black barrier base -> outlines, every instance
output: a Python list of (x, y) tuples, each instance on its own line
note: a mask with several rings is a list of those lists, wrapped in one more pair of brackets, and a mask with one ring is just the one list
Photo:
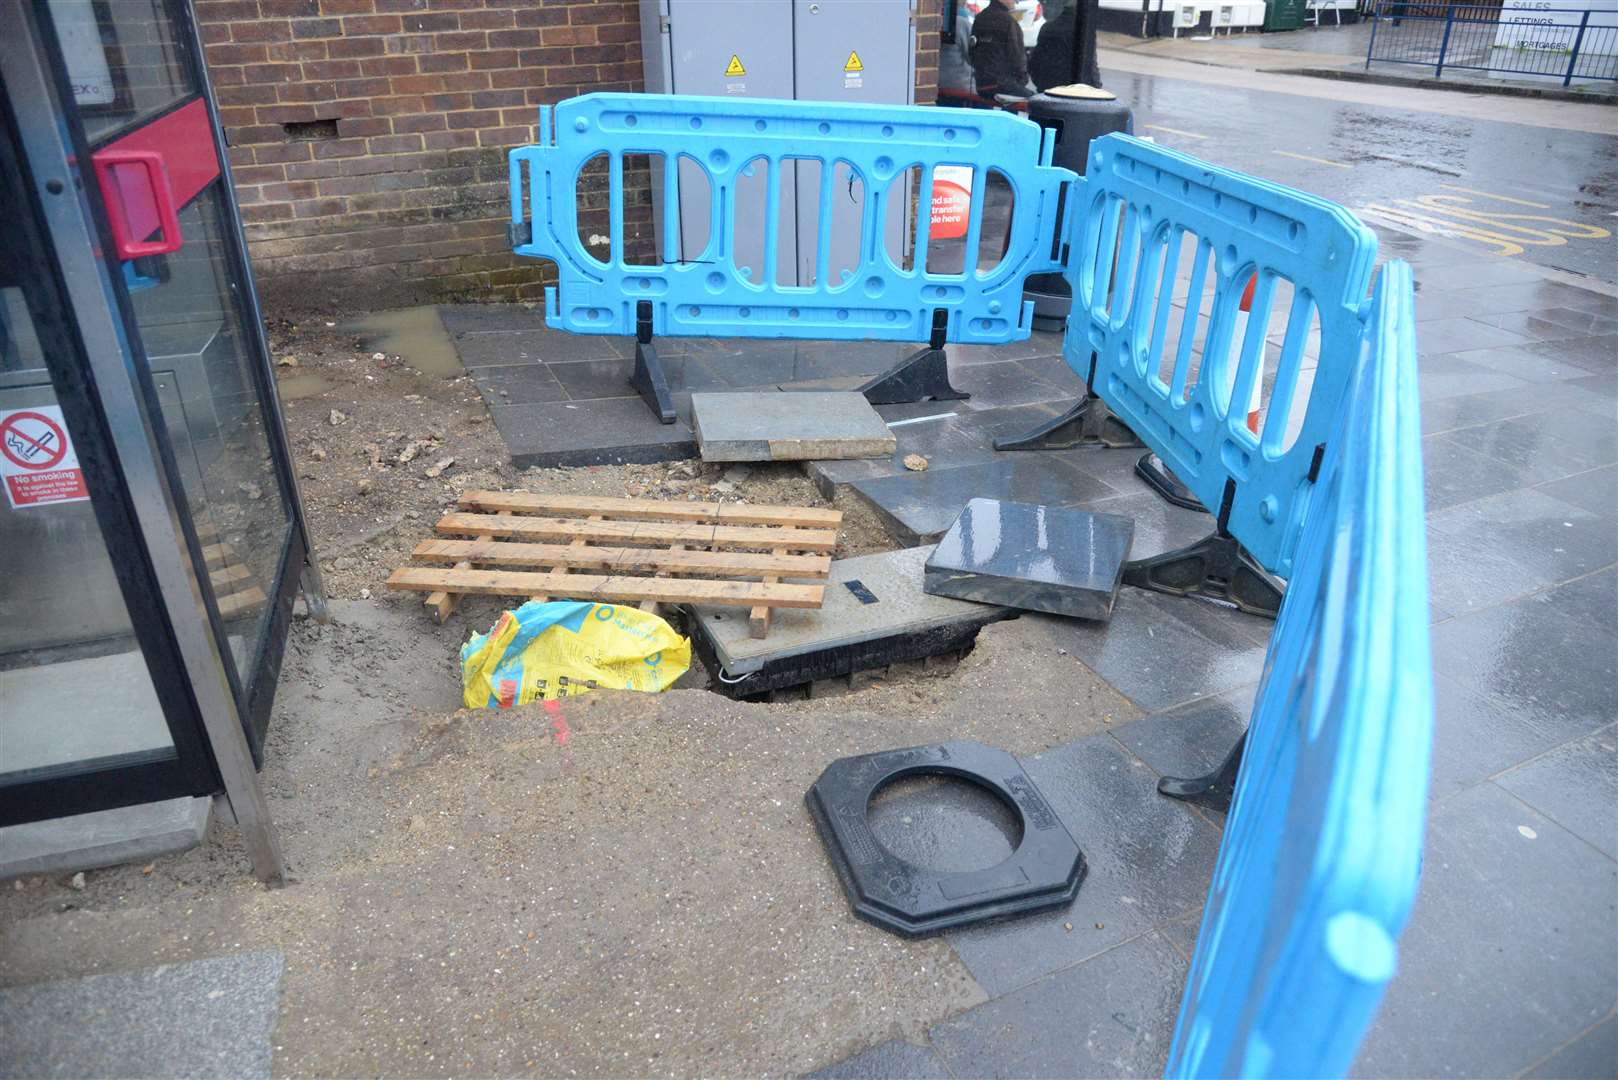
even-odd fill
[(668, 380), (652, 339), (651, 304), (641, 300), (637, 305), (637, 333), (635, 351), (635, 366), (629, 382), (664, 425), (673, 424), (677, 417)]
[(1074, 406), (1061, 415), (1020, 436), (997, 437), (993, 443), (994, 449), (1001, 451), (1030, 450), (1060, 450), (1083, 446), (1103, 446), (1113, 448), (1131, 448), (1145, 445), (1127, 424), (1117, 417), (1094, 391), (1097, 357), (1093, 351), (1090, 358), (1085, 394)]
[(860, 387), (858, 391), (873, 405), (888, 405), (933, 400), (966, 400), (971, 394), (955, 389), (950, 381), (945, 347), (948, 312), (943, 309), (935, 309), (929, 345), (906, 358)]
[(1154, 452), (1148, 452), (1138, 461), (1135, 469), (1136, 473), (1166, 501), (1176, 506), (1205, 513), (1206, 509), (1190, 490), (1162, 461)]
[(1242, 611), (1271, 618), (1277, 617), (1285, 585), (1265, 570), (1228, 531), (1228, 520), (1235, 493), (1235, 482), (1227, 481), (1214, 533), (1189, 546), (1127, 563), (1124, 570), (1123, 582), (1132, 586), (1173, 595), (1206, 597), (1232, 604)]
[[(857, 917), (906, 937), (919, 937), (979, 921), (1067, 905), (1075, 898), (1088, 868), (1081, 850), (1017, 760), (1008, 753), (973, 742), (960, 741), (849, 757), (832, 762), (806, 793), (805, 802)], [(947, 775), (974, 782), (999, 798), (1020, 819), (1021, 839), (1010, 857), (986, 869), (958, 872), (930, 871), (899, 859), (879, 843), (866, 818), (872, 796), (889, 782), (915, 775)]]
[(1219, 767), (1204, 776), (1193, 778), (1162, 777), (1159, 781), (1156, 789), (1163, 795), (1192, 803), (1220, 813), (1228, 813), (1245, 749), (1247, 735), (1244, 731)]

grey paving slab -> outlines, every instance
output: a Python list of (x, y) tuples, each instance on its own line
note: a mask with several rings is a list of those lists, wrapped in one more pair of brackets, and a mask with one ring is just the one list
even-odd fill
[(1507, 347), (1471, 350), (1451, 354), (1457, 359), (1482, 366), (1530, 382), (1553, 382), (1577, 378), (1589, 373), (1586, 368), (1521, 347)]
[(705, 392), (692, 395), (692, 424), (702, 458), (715, 462), (886, 458), (892, 455), (897, 441), (886, 424), (860, 393)]
[[(1541, 308), (1529, 311), (1485, 313), (1469, 316), (1475, 321), (1506, 330), (1534, 341), (1560, 341), (1612, 332), (1618, 325), (1611, 320), (1585, 313), (1578, 313), (1581, 325), (1569, 325), (1569, 320), (1555, 321), (1544, 316)], [(1552, 309), (1564, 312), (1572, 309)]]
[(1618, 461), (1618, 426), (1599, 416), (1575, 410), (1555, 410), (1526, 415), (1448, 433), (1446, 439), (1513, 465), (1519, 476), (1529, 483), (1549, 481)]
[(931, 1047), (919, 1046), (898, 1038), (874, 1045), (836, 1064), (809, 1074), (810, 1080), (952, 1080), (951, 1076)]
[(1258, 682), (1266, 647), (1256, 637), (1261, 620), (1187, 598), (1165, 596), (1127, 587), (1120, 592), (1111, 621), (1103, 625), (1068, 620), (1058, 624), (1058, 642), (1146, 712), (1160, 711), (1198, 698)]
[(529, 404), (567, 399), (569, 395), (553, 373), (554, 369), (551, 365), (534, 363), (522, 363), (506, 365), (482, 366), (469, 369), (487, 404), (491, 406)]
[(1418, 360), (1419, 386), (1420, 399), (1423, 403), (1448, 397), (1506, 389), (1514, 389), (1526, 385), (1526, 380), (1459, 358), (1457, 350), (1450, 352), (1423, 353)]
[(1192, 915), (1165, 923), (1157, 931), (1182, 957), (1189, 966), (1193, 962), (1201, 926), (1203, 913), (1200, 911)]
[(60, 817), (0, 828), (0, 880), (27, 874), (70, 872), (140, 861), (188, 850), (202, 842), (211, 813), (212, 798), (179, 797), (124, 808)]
[(947, 346), (946, 352), (950, 363), (964, 366), (1040, 356), (1056, 356), (1062, 353), (1062, 335), (1057, 333), (1033, 331), (1028, 339), (999, 345), (972, 345), (954, 344)]
[(1428, 289), (1419, 287), (1415, 297), (1415, 309), (1418, 327), (1424, 323), (1439, 319), (1462, 318), (1492, 311), (1488, 300), (1465, 291)]
[(1526, 485), (1521, 469), (1514, 464), (1482, 453), (1453, 441), (1451, 434), (1425, 436), (1422, 441), (1425, 504), (1429, 513)]
[(1421, 402), (1423, 434), (1433, 434), (1547, 410), (1560, 410), (1598, 405), (1603, 398), (1598, 389), (1585, 385), (1589, 376), (1557, 381), (1524, 383), (1501, 390), (1476, 392)]
[[(1435, 250), (1432, 245), (1421, 244), (1417, 247), (1422, 253), (1418, 258), (1437, 259), (1436, 269), (1419, 268), (1417, 272), (1417, 279), (1423, 291), (1433, 289), (1476, 291), (1488, 286), (1509, 285), (1520, 287), (1537, 284), (1545, 279), (1534, 268), (1503, 259), (1480, 261), (1473, 254), (1450, 250)], [(1498, 300), (1483, 295), (1479, 301), (1488, 305), (1490, 310), (1503, 310)], [(1388, 249), (1390, 239), (1383, 239), (1378, 247), (1384, 251)]]
[(902, 462), (906, 456), (919, 455), (927, 460), (930, 470), (991, 461), (1005, 456), (994, 450), (993, 441), (997, 436), (1024, 433), (1056, 415), (1059, 409), (1053, 402), (979, 410), (969, 410), (963, 402), (934, 402), (903, 406), (912, 412), (907, 417), (886, 415), (892, 407), (878, 407), (896, 440), (891, 459), (877, 468), (866, 462), (813, 461), (808, 468), (811, 477), (822, 491), (829, 492), (858, 480), (881, 475), (897, 475), (907, 471)]
[(283, 959), (278, 951), (244, 953), (132, 971), (0, 989), (0, 1075), (74, 1078), (97, 1076), (184, 1077), (269, 1077), (272, 1054), (271, 1039), (277, 1019)]
[(1491, 309), (1498, 312), (1515, 311), (1533, 311), (1563, 307), (1611, 317), (1615, 300), (1603, 294), (1560, 283), (1541, 279), (1537, 281), (1517, 281), (1479, 287), (1466, 290), (1491, 305)]
[(1618, 465), (1610, 465), (1537, 485), (1537, 489), (1592, 513), (1608, 517), (1618, 515)]
[(1531, 596), (1452, 619), (1433, 627), (1434, 669), (1461, 682), (1509, 712), (1560, 736), (1558, 742), (1581, 736), (1618, 719), (1618, 637), (1567, 617)]
[[(1202, 910), (1219, 843), (1219, 830), (1185, 804), (1156, 793), (1157, 774), (1107, 735), (1098, 734), (1023, 760), (1022, 764), (1084, 852), (1090, 869), (1075, 901), (1068, 908), (951, 932), (948, 939), (980, 985), (996, 997), (1093, 956), (1166, 922)], [(1107, 994), (1108, 1002), (1125, 1002), (1130, 995)]]
[(1530, 1080), (1611, 1080), (1615, 1072), (1615, 1064), (1618, 1060), (1618, 1018), (1609, 1017), (1591, 1030), (1560, 1049), (1547, 1059), (1523, 1075)]
[(1424, 321), (1417, 326), (1417, 348), (1423, 356), (1456, 352), (1472, 349), (1497, 347), (1520, 344), (1534, 339), (1530, 336), (1493, 326), (1465, 317)]
[(518, 467), (571, 467), (588, 465), (675, 460), (696, 457), (696, 443), (689, 426), (689, 395), (676, 396), (677, 423), (661, 425), (641, 397), (572, 402), (557, 402), (491, 407), (489, 412), (506, 445), (511, 462)]
[(1576, 408), (1580, 408), (1608, 417), (1614, 416), (1614, 405), (1618, 398), (1618, 372), (1608, 371), (1568, 381), (1567, 385), (1587, 392), (1587, 396), (1572, 405)]
[(1109, 618), (1121, 583), (1124, 564), (1129, 557), (1134, 523), (1128, 518), (1066, 507), (1038, 505), (995, 499), (971, 499), (939, 543), (925, 565), (924, 588), (930, 594), (1080, 618), (1104, 620)]
[(821, 609), (779, 609), (773, 615), (769, 636), (759, 639), (749, 636), (746, 611), (710, 607), (694, 609), (702, 634), (710, 641), (727, 674), (738, 675), (760, 670), (764, 665), (886, 638), (926, 636), (950, 627), (979, 626), (1013, 614), (998, 606), (930, 595), (922, 589), (923, 568), (932, 547), (916, 547), (833, 561)]
[[(1211, 534), (1214, 530), (1214, 519), (1208, 514), (1173, 506), (1149, 489), (1137, 493), (1083, 503), (1081, 508), (1119, 515), (1134, 522), (1134, 537), (1130, 558), (1142, 559), (1187, 546)], [(1100, 454), (1113, 454), (1117, 451), (1099, 451), (1077, 460), (1081, 468)], [(1115, 479), (1109, 473), (1103, 478), (1115, 486), (1128, 481)]]
[(1483, 783), (1435, 807), (1430, 817), (1418, 902), (1400, 945), (1399, 969), (1351, 1073), (1358, 1076), (1445, 1077), (1508, 1076), (1529, 1067), (1611, 1012), (1618, 997), (1618, 953), (1612, 946), (1618, 887), (1618, 864), (1493, 783)]
[(1498, 777), (1496, 782), (1541, 813), (1611, 857), (1618, 859), (1618, 727), (1609, 726), (1583, 738), (1567, 743)]
[(1429, 796), (1434, 801), (1446, 800), (1501, 772), (1549, 750), (1567, 738), (1567, 729), (1559, 723), (1545, 721), (1537, 714), (1508, 708), (1489, 696), (1480, 695), (1461, 682), (1444, 674), (1434, 673), (1434, 739)]
[(1163, 1075), (1188, 964), (1162, 936), (1152, 932), (1039, 982), (933, 1026), (930, 1034), (935, 1049), (956, 1077), (1139, 1077)]
[(470, 368), (520, 363), (563, 362), (633, 356), (631, 340), (595, 335), (580, 335), (547, 330), (467, 333), (451, 336), (464, 366)]
[(1472, 501), (1429, 516), (1430, 534), (1469, 535), (1486, 539), (1489, 550), (1534, 572), (1546, 582), (1568, 580), (1618, 562), (1618, 530), (1612, 517), (1600, 517), (1533, 488), (1520, 488)]
[(1534, 313), (1537, 317), (1589, 336), (1600, 336), (1618, 333), (1618, 299), (1604, 314), (1563, 307), (1556, 307), (1536, 309)]
[(540, 307), (521, 304), (457, 304), (439, 306), (438, 314), (446, 330), (453, 335), (488, 332), (533, 331), (546, 331), (544, 312)]
[(1112, 735), (1160, 775), (1182, 777), (1205, 775), (1220, 765), (1247, 726), (1256, 696), (1257, 685), (1241, 687), (1152, 714), (1114, 729)]
[(1597, 336), (1573, 338), (1552, 342), (1536, 342), (1524, 347), (1558, 361), (1585, 368), (1594, 373), (1606, 373), (1618, 368), (1618, 335), (1607, 334)]
[(957, 389), (972, 394), (968, 402), (976, 408), (992, 408), (1071, 398), (1074, 394), (1073, 386), (1067, 383), (1059, 385), (1042, 377), (1025, 361), (1003, 361), (992, 363), (965, 366), (952, 373), (952, 382)]
[(1073, 467), (1062, 455), (1053, 453), (1006, 454), (997, 460), (951, 468), (930, 468), (926, 471), (855, 481), (851, 486), (877, 510), (893, 534), (908, 546), (934, 541), (948, 529), (970, 498), (985, 497), (1051, 505), (1072, 505), (1113, 493), (1105, 484)]
[[(1548, 566), (1532, 563), (1525, 565), (1509, 559), (1493, 536), (1482, 532), (1438, 528), (1429, 523), (1427, 549), (1430, 602), (1436, 611), (1449, 615), (1480, 609), (1524, 594), (1555, 582), (1557, 577)], [(1465, 504), (1444, 513), (1453, 513), (1473, 504)]]
[(1611, 634), (1618, 634), (1618, 569), (1610, 568), (1533, 595), (1533, 600), (1564, 616)]

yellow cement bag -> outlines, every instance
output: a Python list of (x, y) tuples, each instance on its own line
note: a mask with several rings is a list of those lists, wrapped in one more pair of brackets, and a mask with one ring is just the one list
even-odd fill
[(657, 615), (634, 608), (586, 602), (562, 601), (542, 603), (530, 602), (503, 614), (490, 633), (476, 635), (462, 648), (463, 698), (466, 707), (510, 707), (516, 704), (574, 696), (601, 687), (657, 692), (670, 686), (690, 666), (690, 644)]

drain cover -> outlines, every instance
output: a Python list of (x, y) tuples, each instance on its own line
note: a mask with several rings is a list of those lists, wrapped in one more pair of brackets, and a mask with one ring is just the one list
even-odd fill
[[(831, 763), (806, 794), (806, 804), (857, 916), (907, 937), (922, 936), (988, 919), (1027, 913), (1064, 905), (1074, 900), (1087, 869), (1083, 853), (1013, 755), (968, 740), (843, 758)], [(879, 788), (899, 778), (927, 774), (957, 777), (975, 783), (996, 795), (1019, 817), (1023, 835), (1015, 851), (1001, 863), (984, 869), (959, 872), (932, 871), (909, 864), (885, 849), (877, 840), (866, 818), (871, 797)]]

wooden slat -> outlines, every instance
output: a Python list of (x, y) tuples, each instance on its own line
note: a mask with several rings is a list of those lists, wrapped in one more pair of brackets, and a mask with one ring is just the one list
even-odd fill
[(209, 575), (211, 584), (218, 590), (231, 585), (236, 582), (251, 578), (253, 572), (239, 564), (230, 564), (219, 569), (211, 571)]
[(265, 603), (267, 597), (256, 585), (246, 590), (217, 598), (217, 605), (222, 619), (230, 619), (249, 613)]
[(387, 582), (390, 589), (405, 591), (439, 591), (504, 596), (541, 594), (616, 603), (637, 603), (643, 600), (748, 607), (763, 604), (782, 607), (817, 608), (822, 604), (824, 586), (721, 581), (505, 571), (463, 570), (406, 566), (394, 571)]
[(235, 554), (230, 544), (226, 543), (203, 545), (201, 551), (205, 565), (210, 570), (222, 567), (232, 560)]
[[(437, 622), (442, 625), (454, 612), (458, 606), (460, 597), (454, 594), (439, 591), (429, 594), (424, 601), (424, 605), (432, 611)], [(455, 568), (463, 570), (472, 568), (472, 561), (458, 561)], [(493, 543), (494, 536), (485, 534), (477, 537), (478, 541)], [(508, 511), (502, 511), (498, 516), (506, 517), (511, 515)]]
[[(763, 639), (767, 637), (772, 621), (772, 609), (767, 606), (759, 605), (752, 608), (749, 613), (749, 636), (755, 639)], [(766, 584), (775, 584), (781, 579), (778, 575), (771, 574), (764, 576), (762, 580)], [(777, 550), (776, 555), (786, 554)]]
[(506, 568), (554, 566), (627, 572), (664, 572), (726, 576), (826, 577), (830, 571), (831, 557), (819, 554), (776, 554), (595, 546), (591, 547), (511, 541), (433, 539), (420, 542), (412, 552), (413, 561), (427, 563), (469, 563)]
[[(639, 603), (640, 610), (651, 613), (655, 613), (659, 607), (659, 602), (651, 600), (646, 600)], [(680, 545), (675, 545), (669, 549), (670, 554), (683, 552), (684, 548)], [(668, 576), (666, 571), (659, 571), (655, 576), (660, 577), (664, 577)]]
[[(575, 538), (566, 546), (569, 551), (583, 549), (587, 546), (587, 541), (582, 538)], [(564, 564), (552, 564), (546, 568), (549, 573), (564, 574), (568, 573), (568, 567)], [(543, 603), (549, 600), (549, 596), (536, 595), (530, 598), (535, 601)], [(600, 521), (601, 517), (597, 515), (592, 515), (586, 520), (591, 521)]]
[(699, 523), (659, 523), (602, 521), (524, 516), (503, 517), (473, 513), (448, 513), (437, 522), (437, 532), (449, 535), (498, 536), (524, 539), (613, 541), (664, 545), (681, 544), (692, 547), (745, 548), (753, 547), (830, 552), (837, 546), (837, 530), (712, 525)]
[(666, 500), (557, 495), (521, 492), (470, 491), (460, 497), (459, 504), (463, 509), (491, 511), (507, 510), (525, 514), (547, 514), (563, 516), (601, 516), (649, 521), (701, 522), (740, 525), (770, 525), (806, 528), (836, 528), (841, 524), (842, 511), (816, 508), (770, 505), (757, 506), (714, 502), (675, 502)]

